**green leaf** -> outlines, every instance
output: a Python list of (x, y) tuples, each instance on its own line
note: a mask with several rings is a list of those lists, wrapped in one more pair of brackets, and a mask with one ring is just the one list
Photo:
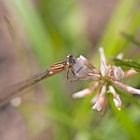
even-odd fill
[(134, 61), (129, 59), (123, 59), (125, 60), (115, 59), (117, 58), (113, 59), (113, 63), (114, 61), (115, 65), (120, 66), (124, 69), (127, 70), (132, 68), (136, 70), (138, 72), (140, 72), (140, 64)]
[(129, 34), (124, 32), (122, 32), (122, 36), (128, 40), (128, 41), (133, 43), (134, 44), (138, 47), (140, 47), (140, 42), (139, 41), (135, 39), (134, 35)]

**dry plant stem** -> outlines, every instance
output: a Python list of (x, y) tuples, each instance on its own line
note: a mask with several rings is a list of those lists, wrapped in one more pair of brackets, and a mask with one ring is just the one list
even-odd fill
[(20, 82), (9, 87), (5, 89), (0, 91), (0, 105), (1, 105), (11, 100), (13, 97), (18, 96), (20, 95), (22, 90), (27, 89), (27, 88), (36, 84), (40, 81), (42, 80), (50, 77), (63, 71), (64, 70), (61, 70), (53, 72), (49, 70), (45, 70), (47, 71), (43, 71), (42, 73), (34, 75), (30, 78), (26, 80)]

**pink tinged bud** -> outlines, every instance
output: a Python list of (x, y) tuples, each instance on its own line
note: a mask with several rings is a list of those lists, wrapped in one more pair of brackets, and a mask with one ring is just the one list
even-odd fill
[(124, 76), (125, 78), (133, 76), (138, 73), (134, 70), (132, 69), (129, 70), (124, 73)]
[(110, 91), (113, 95), (113, 100), (115, 104), (118, 109), (119, 110), (120, 110), (122, 106), (122, 102), (119, 96), (116, 92), (114, 88), (111, 86), (109, 86), (109, 89)]
[(114, 75), (117, 81), (118, 79), (119, 81), (124, 77), (124, 73), (121, 67), (115, 67), (114, 70)]
[(96, 111), (101, 111), (104, 107), (106, 103), (106, 96), (105, 95), (106, 91), (106, 87), (104, 84), (101, 90), (101, 94), (100, 92), (99, 97), (97, 100), (95, 104), (92, 108), (93, 109), (98, 110)]
[(97, 89), (99, 84), (97, 81), (95, 84), (90, 87), (83, 90), (75, 93), (74, 95), (73, 93), (73, 98), (81, 98), (89, 95)]
[(139, 94), (140, 96), (140, 90), (138, 89), (136, 89), (132, 87), (122, 83), (118, 81), (112, 81), (112, 83), (116, 86), (129, 93), (134, 94)]
[(105, 57), (103, 48), (99, 48), (100, 57), (100, 61), (101, 65), (100, 70), (103, 77), (107, 75), (108, 71), (108, 67), (106, 62), (106, 58)]

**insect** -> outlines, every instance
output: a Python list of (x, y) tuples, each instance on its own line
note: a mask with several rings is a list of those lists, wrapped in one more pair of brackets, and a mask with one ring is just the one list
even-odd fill
[[(89, 80), (94, 78), (92, 77), (99, 73), (95, 68), (85, 57), (81, 55), (77, 58), (76, 58), (72, 55), (68, 55), (66, 60), (64, 61), (59, 62), (50, 66), (50, 70), (55, 73), (56, 72), (60, 71), (67, 70), (67, 79), (70, 83), (71, 82), (79, 80)], [(70, 71), (73, 74), (74, 78), (71, 78), (69, 75)]]
[[(72, 79), (68, 81), (83, 80), (91, 80), (99, 78), (99, 71), (87, 60), (84, 56), (80, 55), (76, 60), (75, 58), (75, 62), (71, 68), (67, 70), (71, 70), (75, 76), (75, 79)], [(68, 76), (68, 73), (67, 74)]]
[[(36, 84), (44, 79), (59, 73), (66, 70), (67, 72), (67, 80), (71, 82), (77, 80), (88, 80), (93, 78), (97, 73), (98, 72), (94, 70), (96, 69), (89, 63), (87, 59), (83, 56), (82, 55), (77, 58), (75, 58), (72, 54), (68, 55), (66, 59), (63, 61), (58, 62), (52, 65), (51, 65), (49, 69), (32, 76), (30, 78), (15, 84), (5, 89), (0, 92), (0, 103), (2, 103), (8, 101), (17, 95), (19, 95), (20, 91), (21, 91), (27, 88)], [(69, 71), (70, 73), (71, 71), (75, 78), (74, 79), (70, 79), (69, 75)]]
[(27, 79), (19, 82), (4, 89), (0, 91), (0, 105), (2, 102), (2, 104), (8, 101), (14, 97), (18, 95), (19, 95), (20, 91), (24, 90), (25, 89), (38, 83), (38, 82), (43, 80), (44, 79), (59, 73), (65, 70), (67, 70), (71, 68), (75, 63), (75, 57), (74, 59), (73, 55), (68, 55), (66, 59), (65, 60), (54, 64), (50, 66), (50, 68), (42, 72), (38, 73)]

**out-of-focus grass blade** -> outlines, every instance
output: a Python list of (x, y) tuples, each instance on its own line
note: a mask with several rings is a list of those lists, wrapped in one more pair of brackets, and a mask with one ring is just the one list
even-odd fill
[(129, 42), (129, 41), (124, 39), (121, 35), (121, 32), (126, 32), (132, 35), (134, 35), (137, 31), (139, 29), (140, 21), (140, 13), (139, 15), (140, 10), (139, 6), (136, 8), (135, 8), (139, 1), (137, 0), (122, 0), (124, 1), (120, 1), (120, 5), (118, 7), (116, 11), (113, 15), (112, 19), (109, 25), (101, 42), (101, 46), (105, 47), (106, 52), (107, 56), (111, 56), (116, 55), (123, 49), (125, 49)]
[[(22, 23), (22, 24), (26, 30), (29, 40), (32, 44), (32, 46), (31, 46), (35, 53), (35, 55), (37, 58), (42, 67), (46, 67), (53, 63), (54, 63), (53, 56), (55, 53), (59, 53), (58, 52), (54, 52), (52, 48), (53, 48), (52, 44), (52, 38), (50, 38), (50, 35), (48, 31), (46, 30), (45, 29), (40, 17), (38, 13), (32, 3), (28, 0), (9, 0), (11, 5), (10, 5), (13, 9)], [(64, 91), (62, 88), (64, 83), (60, 82), (60, 77), (52, 77), (48, 82), (48, 86), (46, 87), (50, 89), (49, 92), (46, 89), (47, 95), (47, 96), (51, 96), (53, 99), (52, 103), (54, 107), (55, 108), (59, 111), (64, 113), (64, 115), (67, 111), (67, 107), (68, 108), (66, 99), (63, 95)], [(70, 132), (68, 130), (67, 132), (66, 126), (62, 125), (60, 126), (59, 127), (59, 131), (64, 133), (67, 134)], [(60, 117), (58, 116), (56, 115), (56, 117)], [(69, 139), (67, 138), (65, 137), (65, 139)]]
[(49, 35), (43, 26), (43, 23), (42, 23), (40, 18), (35, 8), (31, 2), (32, 1), (24, 0), (9, 0), (9, 2), (12, 6), (19, 17), (20, 20), (25, 27), (27, 34), (27, 36), (31, 42), (33, 46), (34, 47), (32, 47), (35, 52), (36, 53), (39, 60), (41, 64), (47, 66), (45, 65), (50, 65), (52, 62), (52, 48), (51, 41), (49, 37)]
[[(140, 7), (138, 4), (139, 0), (122, 0), (124, 1), (119, 1), (118, 5), (116, 9), (112, 15), (112, 17), (104, 34), (102, 38), (100, 43), (98, 44), (102, 47), (104, 47), (105, 53), (108, 58), (113, 57), (119, 53), (123, 50), (128, 49), (127, 46), (129, 45), (130, 41), (126, 40), (121, 34), (123, 32), (125, 32), (130, 34), (133, 36), (136, 34), (139, 28), (140, 22)], [(99, 62), (97, 60), (98, 56), (95, 54), (93, 58), (93, 62), (96, 64), (94, 65), (99, 65), (95, 63)], [(95, 60), (97, 61), (94, 62), (94, 60)], [(138, 8), (135, 8), (136, 7)]]
[(136, 45), (138, 47), (140, 47), (140, 42), (136, 40), (134, 36), (130, 34), (123, 32), (121, 33), (124, 38), (127, 38), (125, 39), (132, 43)]
[(138, 139), (139, 135), (138, 127), (137, 126), (135, 122), (134, 124), (134, 120), (132, 120), (129, 116), (128, 112), (125, 110), (118, 111), (117, 109), (112, 109), (114, 110), (114, 114), (116, 118), (116, 120), (117, 118), (120, 124), (123, 128), (129, 135), (129, 138), (136, 140)]
[(124, 60), (117, 59), (113, 59), (114, 63), (119, 66), (120, 66), (124, 69), (127, 70), (132, 68), (139, 72), (140, 72), (140, 64), (132, 60), (128, 59), (122, 59)]

